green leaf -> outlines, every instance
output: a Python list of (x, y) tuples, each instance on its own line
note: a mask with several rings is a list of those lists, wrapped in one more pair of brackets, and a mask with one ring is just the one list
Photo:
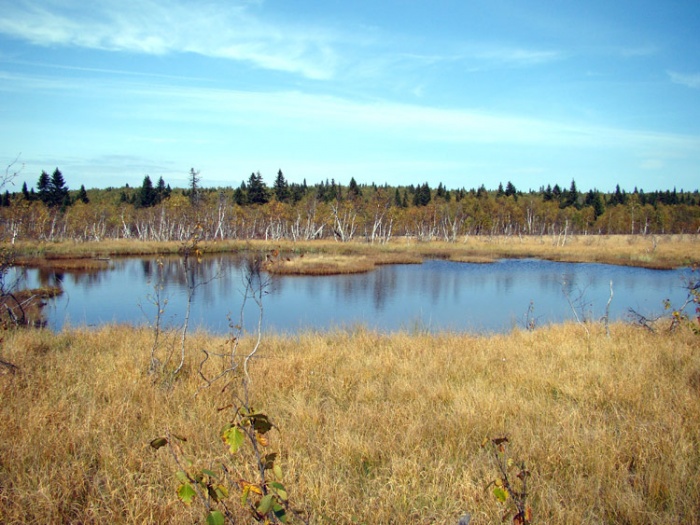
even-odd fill
[(279, 464), (274, 464), (273, 469), (274, 474), (277, 480), (281, 481), (283, 479), (283, 475), (282, 470)]
[(211, 499), (217, 502), (227, 497), (228, 497), (228, 492), (227, 488), (222, 485), (208, 485), (207, 488), (208, 493)]
[(196, 492), (192, 486), (188, 483), (184, 483), (178, 488), (177, 493), (180, 500), (187, 505), (191, 504), (192, 501), (196, 495)]
[(189, 478), (185, 472), (181, 470), (176, 472), (176, 474), (175, 474), (179, 481), (183, 484), (189, 483)]
[(150, 446), (157, 450), (158, 449), (168, 444), (168, 442), (167, 438), (163, 437), (159, 437), (159, 438), (154, 439), (150, 442)]
[(284, 523), (288, 522), (287, 521), (286, 509), (283, 506), (276, 502), (273, 506), (273, 512), (276, 517), (280, 522)]
[(229, 493), (227, 488), (225, 486), (221, 485), (217, 485), (215, 488), (219, 501), (220, 500), (228, 497)]
[(211, 512), (207, 516), (206, 521), (208, 525), (225, 525), (225, 517), (220, 511), (216, 510)]
[(508, 491), (500, 487), (495, 487), (493, 491), (494, 496), (502, 503), (505, 503), (508, 497)]
[(230, 445), (230, 451), (233, 455), (238, 451), (243, 444), (245, 439), (245, 435), (241, 429), (237, 426), (233, 426), (225, 430), (222, 436), (226, 444)]
[(261, 499), (259, 504), (256, 510), (261, 515), (266, 515), (271, 510), (273, 502), (273, 494), (267, 494)]
[(287, 501), (288, 497), (286, 489), (281, 483), (276, 482), (272, 482), (270, 485), (275, 491), (279, 497), (282, 501)]
[(207, 469), (202, 469), (202, 472), (211, 478), (218, 479), (217, 475), (212, 471)]

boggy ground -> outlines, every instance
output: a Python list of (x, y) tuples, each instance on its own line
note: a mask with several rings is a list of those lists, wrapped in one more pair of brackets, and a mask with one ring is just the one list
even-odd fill
[[(309, 514), (311, 523), (422, 524), (455, 524), (468, 511), (474, 524), (499, 523), (503, 509), (487, 486), (498, 475), (488, 453), (481, 446), (484, 437), (508, 435), (512, 454), (531, 470), (529, 499), (535, 523), (625, 523), (630, 524), (697, 523), (700, 512), (700, 338), (688, 328), (654, 333), (625, 324), (612, 324), (609, 338), (602, 327), (568, 324), (493, 336), (408, 333), (385, 335), (363, 330), (263, 337), (259, 355), (251, 364), (251, 402), (269, 415), (280, 431), (271, 433), (270, 450), (278, 450), (291, 501)], [(139, 328), (109, 325), (95, 330), (69, 329), (56, 334), (45, 330), (5, 332), (1, 356), (18, 367), (0, 371), (0, 523), (203, 523), (203, 507), (187, 507), (176, 499), (176, 465), (166, 449), (153, 450), (148, 443), (167, 429), (189, 439), (182, 447), (197, 466), (216, 469), (227, 451), (218, 434), (232, 409), (218, 410), (236, 401), (237, 380), (202, 390), (197, 370), (202, 348), (212, 353), (226, 348), (224, 339), (200, 333), (187, 339), (187, 361), (182, 376), (168, 389), (148, 373), (153, 332)], [(244, 338), (240, 350), (249, 349), (253, 341)], [(231, 495), (230, 507), (237, 508), (237, 496)]]
[[(681, 235), (555, 236), (514, 236), (506, 237), (470, 236), (453, 243), (436, 241), (421, 242), (411, 238), (396, 238), (385, 244), (370, 244), (360, 241), (343, 243), (330, 241), (281, 242), (269, 241), (209, 241), (199, 243), (204, 253), (240, 252), (260, 252), (262, 257), (269, 257), (268, 270), (274, 273), (327, 275), (333, 273), (353, 273), (372, 270), (377, 264), (418, 263), (424, 258), (440, 258), (465, 262), (490, 262), (499, 258), (533, 258), (569, 262), (593, 262), (653, 268), (671, 268), (700, 264), (700, 234)], [(133, 255), (177, 254), (184, 243), (168, 242), (144, 242), (133, 240), (87, 243), (19, 243), (14, 246), (20, 263), (35, 266), (100, 268), (105, 257)]]

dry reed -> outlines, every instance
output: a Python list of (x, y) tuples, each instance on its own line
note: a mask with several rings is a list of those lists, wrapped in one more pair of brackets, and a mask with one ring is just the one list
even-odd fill
[[(654, 334), (624, 324), (612, 324), (610, 338), (597, 326), (587, 335), (580, 325), (570, 324), (489, 337), (451, 334), (383, 334), (362, 330), (264, 337), (260, 356), (252, 365), (252, 402), (267, 412), (281, 430), (276, 438), (292, 500), (309, 511), (313, 523), (441, 523), (455, 525), (460, 515), (470, 511), (473, 524), (499, 522), (501, 509), (485, 487), (496, 473), (480, 443), (485, 436), (509, 435), (514, 454), (525, 461), (532, 473), (530, 497), (536, 523), (695, 523), (700, 515), (700, 354), (697, 336), (689, 331)], [(232, 389), (211, 388), (193, 396), (201, 383), (197, 376), (194, 349), (218, 350), (225, 341), (199, 333), (188, 339), (191, 355), (182, 378), (170, 389), (155, 386), (147, 371), (152, 333), (147, 330), (110, 325), (97, 330), (23, 331), (5, 333), (2, 358), (17, 365), (18, 371), (0, 376), (0, 523), (191, 523), (203, 520), (202, 508), (184, 506), (175, 498), (175, 467), (166, 453), (152, 450), (147, 443), (168, 428), (189, 438), (185, 448), (203, 467), (214, 468), (225, 449), (217, 434), (228, 415), (216, 409), (231, 402)]]
[[(424, 258), (440, 258), (472, 262), (486, 262), (500, 258), (536, 258), (566, 262), (592, 262), (653, 268), (671, 268), (700, 264), (700, 237), (696, 234), (677, 235), (620, 235), (534, 236), (508, 237), (476, 236), (462, 237), (456, 242), (431, 241), (420, 242), (412, 238), (396, 238), (385, 244), (369, 244), (362, 241), (341, 243), (325, 240), (305, 241), (301, 242), (248, 240), (244, 241), (211, 241), (202, 243), (206, 253), (216, 253), (248, 251), (268, 252), (272, 250), (297, 255), (323, 254), (345, 256), (363, 256), (373, 260), (378, 264), (388, 264), (392, 261), (414, 263)], [(59, 258), (64, 257), (81, 258), (136, 255), (176, 254), (183, 244), (176, 242), (145, 242), (133, 240), (111, 240), (111, 241), (76, 243), (18, 243), (12, 247), (18, 254), (28, 258)]]

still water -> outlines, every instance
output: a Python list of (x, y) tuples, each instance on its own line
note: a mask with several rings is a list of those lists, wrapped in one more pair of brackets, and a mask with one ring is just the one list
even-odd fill
[[(292, 332), (304, 329), (327, 330), (361, 325), (387, 332), (405, 330), (493, 332), (505, 332), (531, 321), (538, 326), (574, 319), (574, 308), (579, 318), (597, 319), (604, 315), (612, 280), (614, 293), (610, 308), (611, 319), (625, 319), (630, 308), (646, 315), (661, 313), (664, 298), (678, 304), (686, 297), (682, 284), (691, 273), (687, 269), (663, 271), (595, 264), (573, 264), (526, 259), (500, 261), (490, 264), (472, 264), (430, 260), (418, 265), (388, 265), (366, 274), (317, 277), (266, 277), (269, 281), (263, 301), (263, 330)], [(146, 324), (153, 322), (156, 312), (154, 303), (155, 287), (162, 282), (161, 302), (164, 322), (176, 326), (183, 322), (188, 294), (187, 282), (179, 258), (164, 259), (161, 267), (155, 257), (115, 259), (104, 270), (92, 273), (61, 273), (24, 270), (28, 286), (59, 284), (65, 292), (46, 307), (49, 327), (58, 329), (64, 326), (94, 326), (106, 323)], [(191, 271), (190, 278), (196, 285), (192, 298), (190, 326), (225, 334), (229, 329), (229, 318), (239, 322), (243, 297), (244, 260), (235, 256), (207, 257)], [(243, 314), (244, 326), (249, 330), (256, 326), (258, 310), (249, 300)]]

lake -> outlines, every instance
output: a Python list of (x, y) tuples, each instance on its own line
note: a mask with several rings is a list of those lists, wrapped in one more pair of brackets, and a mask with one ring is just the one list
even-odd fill
[[(419, 265), (387, 265), (365, 274), (315, 277), (270, 276), (263, 302), (263, 329), (285, 333), (308, 329), (327, 330), (361, 325), (386, 332), (406, 330), (435, 331), (506, 332), (531, 322), (538, 326), (575, 319), (573, 311), (581, 318), (598, 319), (604, 315), (612, 280), (614, 293), (610, 308), (611, 319), (625, 319), (630, 307), (645, 315), (662, 313), (664, 298), (678, 305), (685, 299), (684, 278), (690, 277), (690, 269), (656, 270), (596, 264), (560, 263), (529, 259), (512, 259), (486, 264), (457, 263), (439, 260), (428, 260)], [(49, 328), (59, 329), (65, 326), (94, 326), (106, 323), (148, 324), (154, 320), (157, 311), (153, 301), (156, 285), (160, 282), (164, 321), (174, 326), (183, 322), (187, 302), (188, 288), (180, 260), (176, 257), (164, 258), (149, 257), (114, 259), (102, 271), (87, 273), (52, 272), (33, 269), (22, 269), (27, 286), (59, 284), (65, 293), (49, 302), (45, 311)], [(219, 334), (229, 331), (229, 317), (238, 323), (243, 295), (244, 260), (238, 255), (207, 256), (193, 268), (190, 277), (197, 285), (193, 292), (190, 328), (203, 328)], [(251, 330), (257, 321), (257, 307), (249, 301), (244, 311), (244, 325)]]

